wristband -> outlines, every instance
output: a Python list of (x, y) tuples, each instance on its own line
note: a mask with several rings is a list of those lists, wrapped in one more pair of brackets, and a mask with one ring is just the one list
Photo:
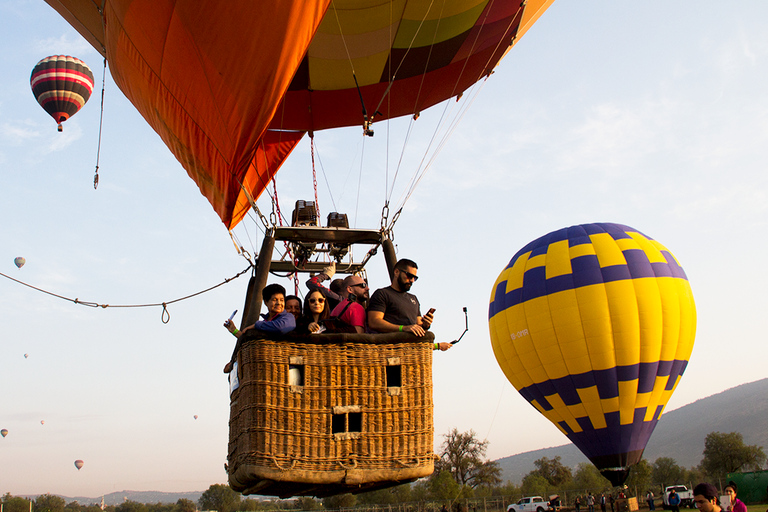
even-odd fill
[(240, 331), (236, 328), (232, 333), (234, 337), (235, 335), (237, 338), (237, 336)]
[(402, 332), (403, 330), (403, 325), (400, 325), (399, 328), (399, 332)]
[(436, 341), (436, 343), (434, 343), (434, 350), (439, 350), (439, 345)]

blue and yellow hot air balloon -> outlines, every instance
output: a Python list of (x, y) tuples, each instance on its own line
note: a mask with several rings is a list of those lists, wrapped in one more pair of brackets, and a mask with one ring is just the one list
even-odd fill
[(696, 323), (694, 299), (687, 277), (677, 260), (664, 246), (629, 226), (601, 223), (574, 226), (555, 231), (535, 240), (516, 253), (494, 284), (489, 309), (490, 334), (495, 356), (507, 378), (534, 407), (557, 426), (615, 486), (625, 482), (631, 466), (637, 463), (663, 410), (684, 371), (693, 348)]

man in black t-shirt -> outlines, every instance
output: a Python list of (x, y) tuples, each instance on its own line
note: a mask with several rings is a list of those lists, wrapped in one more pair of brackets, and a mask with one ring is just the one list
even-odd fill
[[(419, 302), (415, 295), (408, 293), (412, 285), (418, 278), (417, 274), (418, 268), (414, 261), (406, 259), (400, 259), (395, 266), (391, 286), (376, 290), (371, 297), (368, 308), (368, 326), (371, 330), (382, 333), (391, 332), (410, 332), (419, 337), (424, 336), (425, 330), (429, 329), (433, 321), (433, 308), (425, 316), (421, 316)], [(452, 345), (446, 342), (436, 343), (435, 349), (448, 350)]]

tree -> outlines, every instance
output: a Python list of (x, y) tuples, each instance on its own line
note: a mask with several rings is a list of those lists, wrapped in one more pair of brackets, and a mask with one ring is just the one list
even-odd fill
[(339, 495), (331, 496), (323, 498), (322, 503), (324, 508), (330, 510), (334, 509), (347, 508), (354, 506), (356, 502), (356, 498), (355, 495), (349, 494), (343, 494)]
[(66, 501), (62, 498), (58, 496), (49, 494), (44, 494), (36, 497), (34, 504), (34, 510), (37, 512), (64, 512)]
[(501, 483), (501, 470), (496, 462), (485, 460), (488, 441), (478, 441), (474, 431), (460, 432), (455, 428), (448, 433), (444, 435), (444, 441), (441, 447), (441, 455), (435, 466), (435, 473), (447, 471), (459, 485), (467, 485), (473, 488), (483, 485), (489, 487)]
[(573, 481), (574, 488), (578, 490), (586, 490), (594, 493), (599, 491), (611, 489), (611, 484), (599, 471), (592, 463), (579, 463)]
[(534, 464), (536, 468), (528, 474), (535, 474), (542, 477), (552, 486), (560, 486), (572, 479), (572, 475), (571, 470), (560, 462), (561, 458), (559, 455), (551, 459), (544, 457), (535, 461)]
[(66, 504), (65, 508), (65, 512), (83, 512), (83, 508), (77, 501), (73, 501)]
[(228, 485), (218, 484), (214, 484), (204, 491), (198, 501), (199, 506), (201, 510), (215, 510), (219, 512), (232, 512), (238, 509), (238, 506), (241, 500), (240, 495), (233, 490)]
[(3, 512), (28, 512), (30, 509), (30, 501), (26, 499), (19, 497), (13, 497), (10, 493), (6, 493), (2, 499), (3, 508)]
[(130, 500), (128, 500), (116, 506), (115, 512), (149, 512), (147, 505)]
[(754, 445), (745, 445), (742, 434), (735, 432), (728, 433), (712, 432), (705, 438), (705, 448), (700, 466), (708, 476), (714, 479), (724, 479), (729, 472), (759, 470), (766, 459), (766, 455), (761, 447)]
[(543, 496), (547, 496), (551, 485), (547, 479), (534, 471), (527, 474), (523, 479), (521, 487), (522, 494), (529, 496), (534, 495)]
[(311, 497), (305, 496), (300, 496), (296, 501), (296, 509), (303, 511), (315, 510), (321, 508), (321, 503)]
[(641, 496), (645, 494), (652, 486), (652, 467), (645, 459), (641, 459), (638, 463), (630, 468), (630, 474), (625, 483), (630, 489), (637, 490), (638, 495)]
[(653, 462), (651, 476), (653, 484), (658, 485), (662, 487), (685, 482), (686, 470), (682, 467), (678, 465), (675, 459), (668, 457), (659, 457)]
[(194, 512), (198, 509), (192, 500), (181, 498), (177, 502), (174, 508), (176, 512)]

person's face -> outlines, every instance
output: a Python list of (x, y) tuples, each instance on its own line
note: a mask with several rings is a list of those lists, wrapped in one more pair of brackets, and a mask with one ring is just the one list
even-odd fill
[(321, 314), (324, 308), (326, 299), (323, 294), (317, 291), (313, 291), (309, 296), (308, 301), (310, 312), (314, 314)]
[(407, 267), (406, 270), (395, 269), (394, 273), (397, 281), (398, 287), (401, 291), (409, 291), (414, 282), (418, 279), (417, 273), (417, 269), (413, 267)]
[(695, 506), (702, 512), (713, 512), (714, 508), (714, 505), (712, 501), (708, 500), (705, 496), (701, 495), (695, 495), (694, 500)]
[(355, 280), (353, 284), (348, 286), (348, 293), (357, 295), (358, 299), (363, 298), (365, 299), (369, 298), (369, 288), (367, 284), (363, 278), (355, 275)]
[(289, 313), (293, 314), (296, 319), (300, 318), (301, 311), (300, 302), (296, 299), (288, 299), (285, 304), (285, 311), (289, 312)]
[(268, 310), (269, 316), (271, 317), (283, 312), (285, 308), (285, 299), (283, 294), (278, 293), (273, 295), (266, 302)]

